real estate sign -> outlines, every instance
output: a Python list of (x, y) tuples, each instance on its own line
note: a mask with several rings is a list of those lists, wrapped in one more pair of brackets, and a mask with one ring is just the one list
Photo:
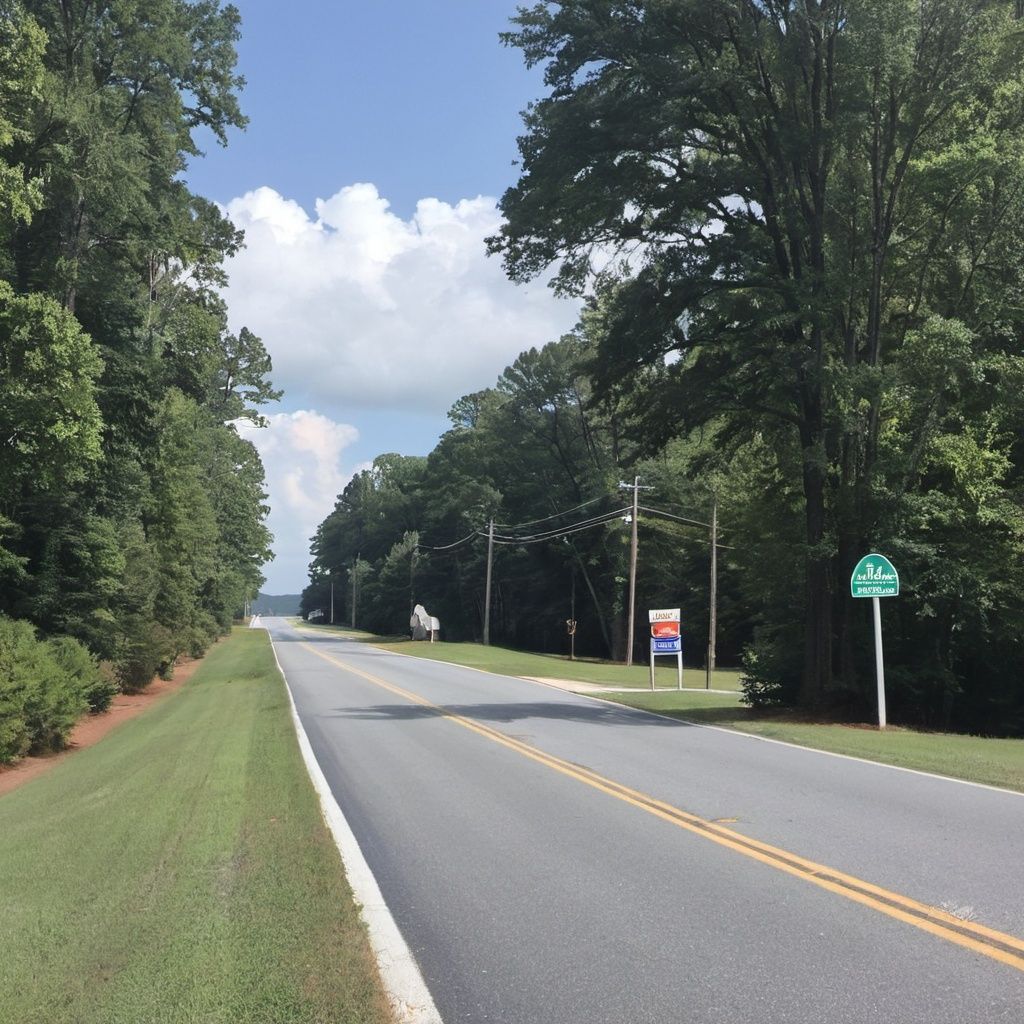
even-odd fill
[(673, 655), (677, 657), (678, 688), (682, 689), (682, 645), (680, 608), (671, 609), (649, 609), (649, 619), (651, 632), (650, 651), (650, 669), (651, 689), (654, 690), (654, 661), (656, 656)]

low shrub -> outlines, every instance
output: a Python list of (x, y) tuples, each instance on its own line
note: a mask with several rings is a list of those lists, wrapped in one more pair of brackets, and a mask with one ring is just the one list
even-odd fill
[(90, 699), (104, 700), (102, 678), (92, 657), (78, 642), (67, 638), (43, 642), (38, 639), (30, 623), (0, 617), (0, 763), (7, 763), (27, 754), (62, 749), (73, 725), (90, 706)]
[(170, 631), (160, 625), (137, 616), (125, 620), (122, 625), (123, 631), (114, 665), (116, 678), (121, 689), (127, 693), (138, 693), (147, 687), (157, 674), (169, 673), (174, 661), (174, 638)]
[(769, 708), (791, 705), (798, 695), (800, 647), (787, 643), (784, 637), (764, 631), (757, 631), (753, 642), (743, 652), (743, 676), (741, 680), (742, 702), (753, 708)]
[(89, 711), (94, 714), (106, 711), (119, 690), (115, 679), (102, 669), (96, 658), (79, 642), (69, 637), (56, 637), (48, 640), (46, 646), (59, 665), (69, 674), (78, 690), (88, 703)]

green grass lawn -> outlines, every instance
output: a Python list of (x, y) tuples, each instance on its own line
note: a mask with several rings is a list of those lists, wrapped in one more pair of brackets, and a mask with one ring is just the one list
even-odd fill
[[(385, 638), (335, 627), (336, 631), (383, 648), (417, 656), (466, 665), (508, 675), (557, 678), (609, 686), (636, 688), (635, 692), (601, 693), (600, 697), (639, 708), (700, 723), (711, 724), (823, 750), (1012, 789), (1024, 792), (1024, 740), (987, 738), (950, 734), (928, 733), (893, 727), (883, 732), (864, 726), (810, 723), (777, 714), (759, 715), (740, 703), (738, 694), (703, 693), (668, 689), (650, 693), (647, 665), (629, 668), (613, 663), (589, 661), (570, 662), (563, 658), (466, 643), (414, 643), (404, 638)], [(739, 691), (739, 673), (733, 670), (719, 670), (715, 675), (714, 688)], [(675, 682), (675, 669), (666, 658), (656, 677), (658, 687), (672, 687)], [(705, 674), (698, 669), (684, 671), (684, 687), (703, 687)]]
[(841, 724), (824, 724), (795, 721), (778, 714), (758, 715), (731, 696), (665, 692), (666, 693), (604, 694), (607, 698), (632, 706), (692, 721), (721, 726), (813, 748), (1012, 789), (1024, 792), (1024, 739), (998, 739), (952, 734), (920, 732), (891, 726), (883, 732), (871, 727)]
[[(332, 631), (393, 651), (441, 661), (474, 667), (497, 673), (538, 678), (556, 678), (605, 686), (643, 689), (649, 687), (649, 667), (647, 663), (636, 664), (628, 668), (622, 664), (592, 659), (569, 660), (566, 656), (539, 654), (473, 643), (414, 642), (405, 637), (384, 637), (340, 627), (317, 626), (301, 623), (302, 627), (318, 631)], [(656, 669), (656, 687), (676, 687), (677, 673), (675, 660), (659, 657)], [(739, 691), (740, 672), (733, 669), (721, 669), (714, 672), (713, 688), (734, 691)], [(705, 670), (686, 668), (684, 663), (684, 687), (704, 688), (705, 684)]]
[(265, 632), (240, 630), (215, 648), (181, 691), (0, 801), (0, 1022), (119, 1024), (291, 1024), (295, 1022), (379, 1024), (392, 1020), (336, 848), (324, 824), (298, 749), (285, 692)]

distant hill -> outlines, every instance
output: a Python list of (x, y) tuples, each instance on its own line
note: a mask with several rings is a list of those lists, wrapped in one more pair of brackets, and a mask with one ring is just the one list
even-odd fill
[(272, 595), (260, 593), (252, 605), (253, 614), (268, 615), (295, 616), (299, 614), (301, 595), (297, 594), (279, 595)]

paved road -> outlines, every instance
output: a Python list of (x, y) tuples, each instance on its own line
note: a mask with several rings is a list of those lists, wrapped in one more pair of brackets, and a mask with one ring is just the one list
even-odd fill
[(519, 680), (382, 652), (359, 643), (296, 630), (279, 618), (266, 621), (314, 751), (425, 977), (446, 1023), (577, 1024), (868, 1024), (1020, 1024), (1024, 1015), (1024, 797), (908, 773), (675, 722)]

